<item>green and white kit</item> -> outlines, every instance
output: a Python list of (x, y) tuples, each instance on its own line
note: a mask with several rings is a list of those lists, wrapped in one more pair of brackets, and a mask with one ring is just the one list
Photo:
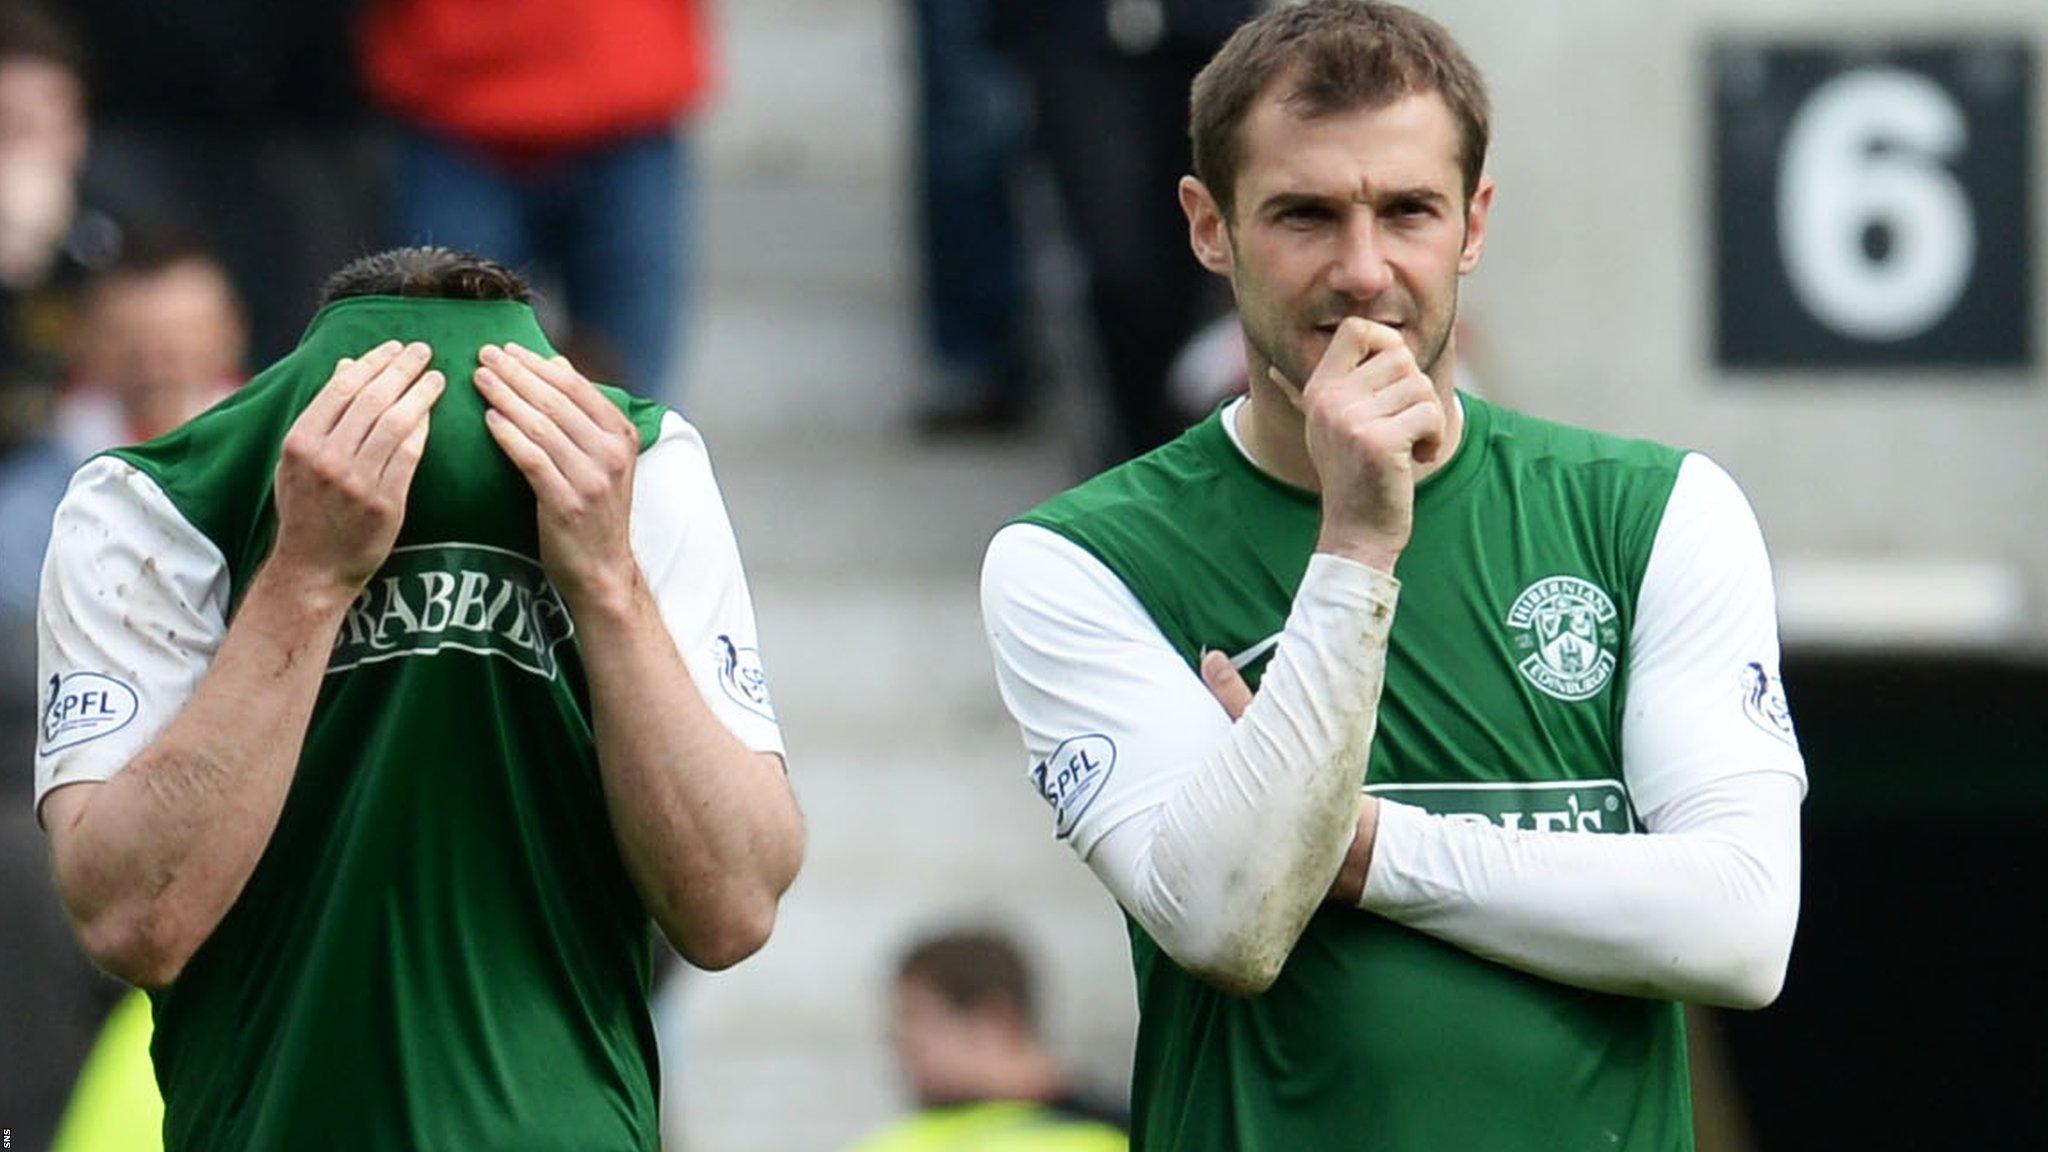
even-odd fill
[[(171, 1151), (305, 1148), (648, 1152), (658, 1147), (656, 1051), (646, 1003), (653, 964), (651, 922), (625, 871), (605, 807), (576, 625), (540, 567), (533, 493), (488, 434), (470, 377), (485, 342), (548, 347), (530, 309), (517, 303), (360, 297), (324, 308), (296, 350), (228, 400), (165, 438), (96, 458), (78, 472), (58, 513), (42, 583), (40, 657), (48, 698), (36, 764), (36, 803), (55, 788), (113, 777), (190, 700), (276, 533), (272, 485), (283, 435), (342, 358), (392, 339), (427, 341), (450, 385), (436, 407), (396, 548), (341, 624), (284, 809), (268, 847), (236, 902), (171, 987), (154, 993), (156, 1071), (166, 1099), (166, 1145)], [(734, 540), (700, 436), (674, 412), (606, 390), (642, 433), (631, 519), (632, 545), (688, 670), (713, 711), (750, 748), (782, 752), (760, 660), (752, 609)]]
[[(1691, 948), (1723, 922), (1789, 934), (1797, 899), (1797, 810), (1805, 773), (1779, 683), (1775, 608), (1762, 538), (1740, 489), (1705, 457), (1546, 423), (1461, 395), (1466, 428), (1455, 456), (1417, 487), (1413, 537), (1395, 569), (1399, 584), (1364, 787), (1385, 802), (1362, 907), (1322, 904), (1265, 993), (1234, 997), (1192, 976), (1158, 937), (1195, 938), (1237, 912), (1184, 877), (1206, 866), (1219, 876), (1284, 845), (1269, 838), (1183, 845), (1192, 811), (1212, 836), (1235, 805), (1297, 802), (1258, 775), (1294, 771), (1292, 746), (1249, 747), (1194, 672), (1204, 650), (1229, 654), (1256, 689), (1309, 610), (1298, 599), (1391, 596), (1394, 583), (1346, 560), (1313, 556), (1320, 502), (1260, 471), (1235, 438), (1233, 404), (1170, 444), (1049, 501), (996, 535), (983, 570), (983, 608), (1004, 699), (1023, 729), (1033, 782), (1055, 810), (1055, 827), (1126, 908), (1141, 1012), (1133, 1098), (1135, 1149), (1380, 1150), (1600, 1148), (1655, 1152), (1692, 1147), (1681, 999), (1767, 1000), (1782, 973), (1756, 972), (1736, 945)], [(1314, 693), (1289, 706), (1316, 722)], [(1729, 858), (1756, 863), (1731, 880)]]

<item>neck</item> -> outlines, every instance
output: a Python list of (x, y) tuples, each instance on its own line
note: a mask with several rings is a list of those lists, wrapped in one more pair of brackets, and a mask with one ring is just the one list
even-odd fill
[(1008, 1100), (1046, 1103), (1058, 1099), (1064, 1090), (1065, 1081), (1057, 1065), (1048, 1054), (1035, 1048), (984, 1061), (969, 1061), (980, 1066), (960, 1075), (946, 1090), (921, 1092), (921, 1103), (928, 1107)]
[(999, 1098), (1050, 1101), (1060, 1096), (1064, 1086), (1064, 1080), (1056, 1063), (1044, 1051), (1034, 1048), (1019, 1054), (1016, 1060), (1005, 1067), (992, 1085), (999, 1090), (996, 1094)]
[(198, 389), (187, 391), (157, 392), (146, 396), (125, 398), (122, 406), (123, 416), (134, 439), (138, 442), (149, 440), (176, 428), (203, 408), (206, 394)]
[[(1268, 376), (1268, 365), (1254, 353), (1249, 357), (1250, 391), (1246, 402), (1236, 414), (1236, 429), (1254, 465), (1285, 483), (1308, 491), (1320, 492), (1320, 482), (1307, 448), (1304, 413)], [(1415, 476), (1418, 482), (1431, 476), (1453, 457), (1462, 439), (1464, 420), (1461, 408), (1455, 398), (1455, 348), (1447, 342), (1432, 372), (1432, 382), (1446, 416), (1443, 442), (1431, 462), (1416, 465)]]

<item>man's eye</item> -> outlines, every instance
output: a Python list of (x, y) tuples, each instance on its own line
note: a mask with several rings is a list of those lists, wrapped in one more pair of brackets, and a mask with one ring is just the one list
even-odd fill
[(1329, 210), (1313, 206), (1296, 206), (1282, 211), (1279, 218), (1284, 224), (1297, 225), (1317, 224), (1327, 221), (1330, 217)]

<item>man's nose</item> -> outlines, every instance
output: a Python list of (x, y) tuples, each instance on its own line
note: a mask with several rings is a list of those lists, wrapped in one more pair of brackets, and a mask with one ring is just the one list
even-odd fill
[(1373, 213), (1358, 212), (1348, 220), (1341, 236), (1341, 245), (1330, 271), (1330, 287), (1337, 292), (1362, 300), (1371, 299), (1392, 285), (1393, 274), (1378, 233), (1378, 222)]

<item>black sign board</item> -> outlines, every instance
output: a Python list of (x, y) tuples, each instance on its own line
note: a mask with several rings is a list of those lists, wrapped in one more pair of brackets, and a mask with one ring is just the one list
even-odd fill
[(1712, 49), (1715, 246), (1716, 361), (1727, 368), (2026, 367), (2033, 356), (2030, 176), (2033, 63), (2028, 45), (2016, 40), (1855, 47), (1812, 44), (1722, 43)]

